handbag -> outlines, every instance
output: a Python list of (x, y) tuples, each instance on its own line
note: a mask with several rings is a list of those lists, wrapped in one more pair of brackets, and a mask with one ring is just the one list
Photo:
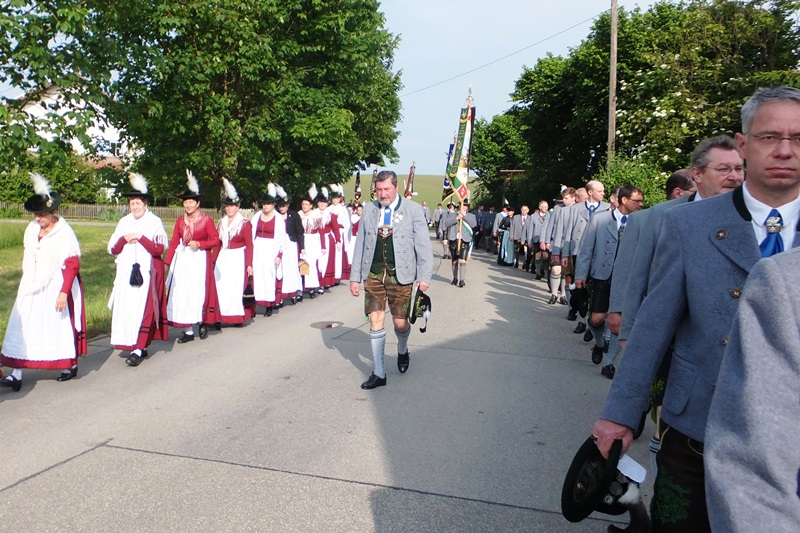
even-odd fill
[(140, 268), (140, 264), (137, 262), (132, 265), (132, 270), (130, 276), (129, 282), (131, 286), (138, 287), (143, 285), (143, 277)]
[(309, 274), (309, 266), (308, 262), (302, 259), (299, 262), (299, 272), (301, 276), (305, 276)]
[(253, 280), (252, 276), (248, 276), (248, 282), (243, 292), (243, 296), (242, 300), (244, 306), (251, 306), (256, 304), (256, 300), (254, 295)]

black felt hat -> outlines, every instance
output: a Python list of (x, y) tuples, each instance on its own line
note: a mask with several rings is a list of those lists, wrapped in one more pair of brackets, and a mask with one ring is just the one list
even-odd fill
[(129, 172), (130, 189), (123, 192), (121, 196), (128, 198), (140, 198), (145, 199), (148, 203), (152, 203), (153, 197), (148, 191), (148, 185), (146, 180), (142, 174)]
[(416, 294), (412, 300), (412, 308), (409, 319), (411, 324), (414, 324), (418, 318), (425, 318), (425, 326), (419, 329), (422, 333), (426, 333), (429, 318), (430, 318), (432, 310), (432, 305), (430, 297), (417, 287)]
[(277, 199), (277, 206), (283, 206), (289, 204), (291, 200), (290, 196), (281, 185), (276, 185)]
[(48, 181), (41, 174), (35, 173), (30, 173), (30, 177), (32, 181), (35, 194), (26, 200), (24, 204), (24, 209), (30, 212), (37, 213), (51, 212), (56, 210), (60, 205), (62, 201), (60, 194), (52, 189)]
[(268, 183), (267, 191), (259, 200), (259, 204), (270, 204), (268, 203), (277, 204), (278, 202), (278, 197), (276, 185), (273, 183)]
[(187, 187), (185, 191), (178, 196), (181, 200), (192, 199), (199, 201), (202, 197), (199, 190), (199, 186), (197, 181), (192, 172), (188, 169), (186, 170), (187, 178)]
[(320, 201), (328, 203), (330, 203), (330, 195), (329, 191), (327, 187), (323, 186), (320, 190), (319, 193), (314, 199), (315, 202), (320, 202)]
[[(617, 500), (626, 492), (624, 477), (617, 469), (622, 447), (622, 440), (616, 440), (611, 447), (608, 459), (603, 458), (591, 436), (582, 445), (572, 461), (563, 484), (561, 503), (563, 517), (572, 522), (580, 522), (595, 511), (611, 515), (621, 515), (629, 510)], [(622, 481), (618, 480), (618, 476), (623, 477)]]

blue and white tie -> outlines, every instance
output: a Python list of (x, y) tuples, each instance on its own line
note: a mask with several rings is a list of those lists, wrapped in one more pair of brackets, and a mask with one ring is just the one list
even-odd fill
[(391, 208), (388, 206), (384, 208), (383, 226), (384, 225), (388, 226), (391, 225)]

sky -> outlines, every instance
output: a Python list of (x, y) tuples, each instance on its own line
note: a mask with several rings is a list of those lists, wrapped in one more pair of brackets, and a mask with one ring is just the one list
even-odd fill
[[(395, 145), (399, 154), (399, 162), (387, 165), (401, 175), (406, 173), (415, 159), (417, 174), (444, 174), (448, 147), (457, 128), (460, 109), (464, 106), (471, 85), (477, 117), (490, 119), (511, 107), (510, 95), (525, 66), (532, 67), (548, 53), (565, 56), (588, 36), (594, 19), (611, 6), (611, 0), (565, 0), (550, 2), (539, 0), (385, 0), (380, 8), (386, 18), (386, 28), (401, 39), (394, 58), (394, 68), (401, 71), (402, 121), (397, 125), (400, 135)], [(639, 5), (645, 10), (652, 2), (618, 0), (618, 5), (630, 10)], [(444, 81), (469, 71), (474, 71), (449, 81)], [(526, 50), (503, 59), (499, 59), (522, 49)]]

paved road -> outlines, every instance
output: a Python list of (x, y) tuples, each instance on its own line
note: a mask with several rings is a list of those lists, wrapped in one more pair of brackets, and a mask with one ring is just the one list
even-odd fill
[[(57, 384), (57, 372), (28, 371), (21, 393), (0, 390), (0, 529), (8, 531), (243, 531), (306, 532), (604, 532), (610, 517), (596, 514), (581, 524), (569, 524), (560, 515), (560, 494), (564, 473), (575, 451), (588, 434), (610, 383), (589, 360), (590, 347), (574, 334), (564, 306), (547, 306), (544, 285), (523, 272), (499, 267), (487, 254), (478, 251), (469, 266), (466, 288), (451, 287), (449, 263), (440, 265), (432, 285), (433, 315), (427, 334), (415, 330), (410, 339), (411, 365), (405, 376), (397, 373), (394, 356), (387, 357), (388, 386), (364, 392), (358, 386), (371, 372), (370, 346), (361, 301), (352, 297), (344, 285), (321, 297), (256, 320), (245, 328), (227, 328), (184, 346), (165, 341), (153, 344), (153, 356), (137, 368), (126, 368), (123, 355), (110, 349), (107, 337), (93, 340), (90, 355), (81, 360), (79, 379)], [(631, 451), (646, 466), (650, 426)], [(387, 354), (396, 354), (395, 337), (388, 333)]]

